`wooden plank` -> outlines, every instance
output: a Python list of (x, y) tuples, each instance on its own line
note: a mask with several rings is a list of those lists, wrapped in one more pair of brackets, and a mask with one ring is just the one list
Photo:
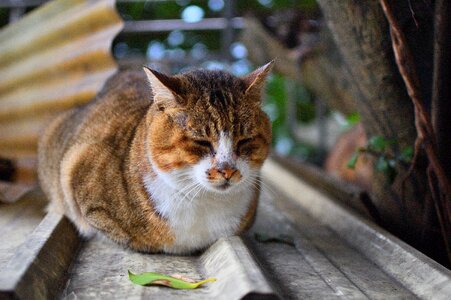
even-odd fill
[(374, 204), (368, 192), (357, 186), (350, 183), (346, 182), (327, 173), (322, 169), (311, 164), (276, 155), (272, 155), (272, 159), (296, 176), (301, 178), (306, 181), (306, 183), (328, 195), (333, 199), (338, 201), (355, 210), (366, 218), (370, 219), (376, 223), (380, 221), (380, 217)]
[[(387, 240), (385, 233), (374, 225), (353, 215), (316, 190), (270, 160), (263, 170), (264, 188), (255, 224), (249, 233), (242, 237), (233, 237), (220, 240), (204, 252), (193, 256), (183, 256), (139, 253), (125, 248), (99, 235), (83, 244), (78, 256), (77, 251), (80, 240), (74, 228), (65, 217), (49, 214), (9, 261), (5, 269), (0, 274), (0, 298), (50, 298), (58, 296), (62, 286), (67, 283), (61, 298), (101, 299), (146, 299), (150, 298), (171, 299), (240, 299), (244, 298), (337, 299), (446, 299), (451, 279), (427, 258), (419, 262), (415, 251), (406, 245), (380, 243), (378, 239)], [(154, 271), (171, 275), (177, 273), (195, 279), (215, 276), (218, 280), (199, 289), (187, 291), (170, 289), (162, 287), (145, 287), (133, 285), (127, 278), (127, 269), (136, 272)], [(270, 235), (287, 234), (293, 238), (292, 245), (280, 243), (259, 243), (252, 237), (254, 232), (262, 232)], [(374, 251), (382, 252), (379, 257), (374, 258)], [(400, 242), (389, 236), (391, 243)], [(419, 281), (422, 276), (427, 279), (426, 283)], [(382, 261), (388, 265), (398, 263), (390, 266), (381, 266)], [(390, 251), (395, 251), (396, 257), (390, 255)], [(67, 271), (73, 258), (73, 267)], [(418, 275), (413, 272), (429, 272)], [(406, 278), (401, 278), (403, 271)]]
[(272, 160), (268, 160), (263, 169), (263, 178), (278, 187), (287, 196), (299, 205), (314, 218), (325, 224), (332, 230), (338, 234), (340, 238), (347, 242), (380, 268), (406, 287), (416, 296), (423, 299), (448, 299), (451, 294), (451, 271), (442, 266), (411, 247), (378, 226), (348, 210), (321, 192), (313, 188), (303, 180), (294, 176), (288, 171)]
[(184, 299), (206, 299), (208, 294), (208, 286), (191, 291), (175, 290), (163, 287), (145, 287), (132, 284), (128, 279), (127, 270), (137, 273), (151, 271), (171, 275), (177, 273), (199, 281), (202, 277), (197, 268), (197, 258), (193, 256), (185, 256), (139, 253), (123, 247), (101, 236), (97, 236), (85, 242), (76, 258), (68, 275), (70, 279), (60, 298), (79, 299), (164, 299), (183, 296)]
[(302, 255), (293, 247), (285, 244), (271, 243), (260, 243), (255, 241), (252, 236), (249, 236), (246, 243), (255, 257), (257, 257), (265, 275), (283, 299), (340, 299), (334, 292), (315, 271), (308, 263)]
[(20, 200), (15, 203), (9, 204), (0, 203), (0, 236), (2, 237), (2, 241), (0, 244), (0, 270), (4, 270), (8, 262), (13, 256), (16, 251), (26, 240), (43, 218), (44, 216), (44, 208), (46, 204), (41, 194), (34, 190), (33, 192), (29, 192), (22, 196)]
[[(194, 256), (187, 256), (156, 254), (143, 254), (125, 248), (101, 237), (96, 237), (86, 242), (69, 273), (70, 280), (61, 298), (71, 297), (83, 299), (148, 299), (152, 298), (167, 299), (177, 299), (181, 297), (185, 299), (241, 299), (247, 296), (258, 296), (264, 299), (277, 299), (276, 295), (269, 286), (259, 268), (239, 237), (220, 240), (216, 243), (203, 254)], [(170, 289), (156, 286), (144, 287), (132, 284), (127, 277), (127, 270), (137, 273), (144, 272), (157, 272), (170, 275), (179, 274), (197, 280), (208, 277), (214, 277), (218, 280), (199, 289), (186, 291)]]
[(0, 274), (0, 298), (11, 299), (46, 299), (53, 298), (58, 294), (66, 280), (65, 274), (80, 244), (80, 239), (73, 225), (64, 216), (49, 213), (30, 236), (27, 240), (17, 251)]
[(240, 237), (234, 237), (224, 238), (219, 240), (204, 253), (200, 258), (200, 262), (208, 277), (217, 277), (217, 282), (215, 285), (215, 289), (211, 289), (210, 299), (242, 299), (246, 297), (254, 297), (260, 299), (278, 299), (278, 297), (264, 276), (262, 271), (248, 249), (243, 243)]
[(335, 294), (341, 298), (350, 299), (369, 299), (358, 286), (349, 279), (345, 274), (340, 271), (340, 269), (333, 265), (329, 259), (322, 253), (307, 239), (298, 237), (294, 240), (297, 251), (300, 251), (306, 260), (323, 280), (328, 284), (335, 293)]
[[(266, 183), (257, 215), (257, 221), (247, 239), (248, 243), (265, 269), (265, 274), (272, 274), (271, 280), (277, 284), (284, 298), (295, 299), (367, 299), (412, 299), (416, 298), (412, 293), (344, 241), (335, 233), (319, 221), (308, 215), (302, 208), (291, 201), (278, 189)], [(265, 233), (270, 236), (287, 235), (292, 238), (292, 245), (276, 243), (257, 243), (252, 236), (253, 232)]]

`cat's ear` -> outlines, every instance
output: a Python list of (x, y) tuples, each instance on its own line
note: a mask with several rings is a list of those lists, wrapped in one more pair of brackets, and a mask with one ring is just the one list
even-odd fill
[(180, 80), (176, 77), (170, 76), (164, 74), (149, 68), (143, 67), (149, 81), (155, 103), (176, 103), (179, 97), (181, 97), (183, 93)]
[(266, 79), (272, 68), (274, 63), (274, 60), (273, 60), (261, 67), (260, 67), (254, 71), (244, 77), (243, 78), (243, 79), (245, 83), (245, 94), (248, 95), (252, 95), (259, 96), (264, 86)]

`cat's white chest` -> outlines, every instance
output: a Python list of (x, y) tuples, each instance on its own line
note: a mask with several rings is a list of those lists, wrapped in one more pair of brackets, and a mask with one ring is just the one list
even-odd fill
[(247, 212), (254, 193), (253, 188), (241, 189), (240, 193), (220, 194), (205, 191), (197, 193), (193, 192), (186, 194), (180, 192), (179, 188), (175, 188), (167, 185), (162, 180), (156, 179), (145, 178), (146, 187), (155, 205), (157, 210), (163, 217), (167, 219), (175, 236), (175, 242), (170, 246), (165, 247), (165, 252), (176, 253), (186, 253), (194, 250), (203, 248), (211, 244), (219, 238), (232, 235), (238, 230), (242, 218)]

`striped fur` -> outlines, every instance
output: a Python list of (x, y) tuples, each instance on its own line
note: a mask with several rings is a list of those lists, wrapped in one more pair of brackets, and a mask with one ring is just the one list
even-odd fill
[(67, 215), (83, 235), (88, 236), (99, 233), (133, 249), (150, 252), (188, 253), (206, 247), (220, 237), (239, 233), (251, 225), (255, 212), (259, 193), (258, 176), (260, 167), (268, 154), (271, 137), (269, 120), (260, 108), (260, 94), (271, 65), (267, 65), (242, 78), (235, 77), (225, 72), (199, 70), (173, 76), (168, 76), (146, 68), (144, 72), (123, 72), (110, 79), (95, 101), (60, 116), (47, 128), (39, 143), (39, 177), (42, 188), (50, 200), (49, 209)]

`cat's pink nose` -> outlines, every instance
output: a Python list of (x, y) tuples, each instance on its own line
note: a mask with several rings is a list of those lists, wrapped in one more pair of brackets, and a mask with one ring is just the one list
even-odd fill
[(234, 168), (232, 169), (227, 169), (219, 170), (219, 171), (226, 180), (228, 180), (233, 177), (233, 176), (238, 170)]

